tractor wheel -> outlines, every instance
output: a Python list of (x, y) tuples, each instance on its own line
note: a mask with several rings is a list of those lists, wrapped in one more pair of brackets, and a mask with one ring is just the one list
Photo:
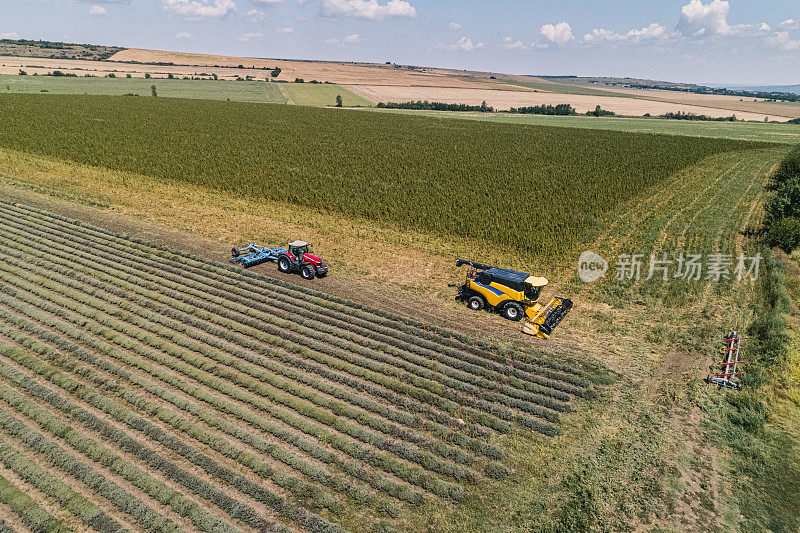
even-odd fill
[(240, 252), (238, 248), (234, 247), (233, 249), (232, 247), (232, 256), (234, 257), (238, 257), (240, 254)]
[(300, 271), (301, 277), (307, 280), (313, 280), (316, 275), (316, 271), (315, 266), (308, 264), (302, 266)]
[(479, 296), (473, 296), (468, 300), (467, 304), (470, 309), (475, 311), (479, 311), (483, 309), (485, 304), (483, 298)]
[(287, 273), (291, 272), (291, 263), (287, 256), (281, 256), (278, 260), (278, 269), (280, 272)]
[(510, 302), (503, 307), (502, 314), (506, 319), (513, 321), (520, 321), (524, 313), (521, 305), (515, 302)]

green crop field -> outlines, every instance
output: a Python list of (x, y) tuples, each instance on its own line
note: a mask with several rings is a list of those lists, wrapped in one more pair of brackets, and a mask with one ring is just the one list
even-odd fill
[(142, 96), (152, 96), (151, 87), (155, 84), (158, 97), (217, 100), (228, 100), (238, 102), (267, 103), (288, 103), (305, 106), (335, 106), (337, 94), (343, 96), (343, 106), (360, 107), (372, 107), (373, 103), (336, 84), (287, 83), (278, 84), (255, 81), (156, 79), (135, 78), (71, 77), (0, 75), (0, 93), (81, 95)]
[(343, 101), (343, 106), (350, 107), (372, 107), (374, 103), (338, 85), (334, 84), (287, 83), (279, 85), (286, 95), (290, 103), (303, 106), (315, 106), (322, 107), (336, 105), (336, 96), (341, 94)]
[(81, 162), (262, 197), (437, 233), (484, 240), (540, 257), (562, 254), (578, 243), (604, 213), (677, 172), (712, 154), (760, 147), (756, 143), (672, 136), (482, 123), (374, 113), (223, 102), (107, 97), (4, 95), (0, 102), (0, 146)]
[(644, 133), (702, 137), (788, 144), (800, 144), (800, 125), (794, 124), (749, 122), (688, 121), (682, 120), (624, 117), (551, 116), (539, 115), (525, 115), (502, 113), (466, 113), (460, 112), (381, 109), (374, 108), (376, 112), (471, 120), (509, 124), (551, 126)]
[(121, 77), (113, 78), (97, 77), (97, 78), (71, 77), (0, 75), (0, 93), (47, 94), (113, 95), (117, 96), (132, 95), (143, 97), (152, 97), (151, 87), (155, 84), (158, 97), (195, 99), (228, 100), (242, 102), (269, 103), (286, 103), (286, 99), (275, 84), (252, 81), (163, 79), (128, 78)]
[[(420, 328), (416, 323), (307, 289), (190, 256), (167, 251), (58, 216), (0, 201), (0, 462), (15, 478), (0, 477), (0, 503), (6, 503), (28, 524), (41, 530), (75, 529), (120, 530), (130, 524), (144, 530), (259, 531), (371, 531), (413, 516), (422, 503), (462, 501), (480, 487), (502, 482), (511, 473), (500, 437), (514, 435), (535, 446), (558, 434), (560, 414), (571, 411), (576, 399), (593, 395), (591, 383), (576, 370), (527, 353), (509, 351), (447, 331)], [(20, 493), (49, 497), (48, 509), (60, 509), (56, 519)]]

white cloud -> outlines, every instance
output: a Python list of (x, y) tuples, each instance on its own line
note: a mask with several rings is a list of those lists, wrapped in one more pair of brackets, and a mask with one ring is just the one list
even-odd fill
[(473, 44), (472, 40), (466, 37), (462, 37), (458, 42), (443, 46), (447, 50), (452, 50), (471, 51), (476, 49), (480, 49), (485, 47), (485, 43), (479, 42)]
[(193, 37), (190, 33), (186, 32), (179, 32), (176, 36), (177, 39), (184, 40), (191, 40), (194, 38)]
[(664, 27), (654, 22), (649, 25), (640, 29), (629, 30), (627, 33), (621, 34), (605, 29), (595, 29), (589, 34), (584, 35), (583, 42), (587, 44), (598, 44), (606, 42), (610, 43), (629, 42), (663, 41), (672, 38), (676, 36), (676, 32), (668, 33)]
[(101, 6), (97, 5), (92, 5), (89, 9), (89, 15), (96, 16), (100, 16), (105, 15), (107, 14), (107, 10)]
[(560, 22), (554, 25), (552, 24), (547, 24), (542, 26), (540, 31), (542, 36), (543, 36), (551, 42), (560, 45), (564, 44), (574, 39), (570, 25), (565, 22)]
[(515, 40), (511, 37), (506, 37), (499, 46), (502, 49), (522, 49), (524, 50), (530, 48), (519, 40)]
[(458, 31), (462, 29), (462, 25), (458, 23), (454, 22), (450, 22), (448, 25), (448, 29), (452, 31)]
[(357, 43), (363, 41), (359, 34), (354, 34), (346, 36), (342, 39), (335, 38), (331, 38), (324, 41), (325, 44), (331, 46), (337, 46), (342, 47), (348, 44), (352, 44)]
[(294, 28), (290, 27), (282, 27), (284, 28), (279, 28), (276, 30), (278, 33), (287, 34), (294, 32)]
[(246, 13), (246, 16), (250, 18), (253, 22), (259, 22), (265, 20), (265, 13), (261, 10), (254, 8)]
[(162, 0), (162, 4), (165, 11), (169, 13), (192, 19), (209, 18), (217, 18), (225, 16), (236, 8), (235, 3), (231, 0)]
[(19, 34), (16, 32), (11, 32), (7, 33), (0, 33), (0, 39), (9, 39), (14, 40), (19, 39)]
[(795, 50), (800, 48), (800, 40), (793, 40), (789, 38), (788, 31), (780, 31), (782, 32), (777, 32), (771, 36), (766, 38), (765, 42), (770, 46), (788, 51)]
[(260, 32), (250, 32), (242, 34), (238, 37), (239, 42), (248, 42), (256, 40), (259, 40), (263, 38), (263, 34)]
[(703, 4), (701, 0), (690, 0), (689, 4), (682, 6), (681, 15), (675, 30), (687, 36), (696, 37), (711, 35), (731, 35), (734, 31), (727, 21), (727, 17), (730, 7), (728, 0), (713, 0), (707, 4)]
[(282, 0), (249, 0), (252, 2), (256, 4), (274, 5), (278, 4), (282, 2)]
[(402, 0), (389, 0), (386, 4), (381, 4), (376, 0), (323, 0), (321, 14), (326, 17), (348, 17), (363, 18), (373, 20), (379, 20), (388, 17), (416, 17), (416, 10), (409, 2)]
[(792, 19), (788, 19), (779, 24), (779, 28), (782, 30), (792, 30), (797, 29), (800, 25), (796, 20)]

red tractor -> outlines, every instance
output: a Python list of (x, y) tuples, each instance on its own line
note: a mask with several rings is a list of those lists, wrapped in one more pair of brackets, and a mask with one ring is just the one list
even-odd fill
[(324, 277), (328, 272), (328, 267), (325, 261), (321, 258), (310, 253), (309, 252), (311, 245), (303, 241), (294, 241), (287, 244), (287, 250), (282, 250), (277, 259), (278, 270), (285, 273), (299, 273), (304, 279), (311, 280), (317, 277)]

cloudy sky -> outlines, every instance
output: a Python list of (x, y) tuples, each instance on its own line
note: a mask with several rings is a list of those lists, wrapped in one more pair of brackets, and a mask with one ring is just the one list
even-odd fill
[(0, 37), (27, 38), (260, 57), (378, 61), (531, 74), (563, 74), (625, 76), (705, 83), (756, 84), (800, 84), (800, 3), (796, 0), (567, 0), (563, 2), (533, 0), (455, 1), (413, 0), (0, 0)]

